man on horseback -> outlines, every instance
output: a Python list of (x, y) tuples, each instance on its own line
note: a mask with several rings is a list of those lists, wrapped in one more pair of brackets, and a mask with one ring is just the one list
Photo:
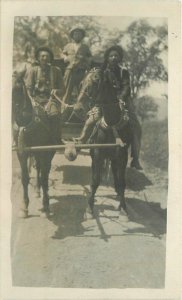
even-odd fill
[[(114, 46), (106, 50), (104, 57), (104, 62), (103, 67), (99, 69), (95, 69), (91, 70), (82, 86), (78, 99), (78, 103), (75, 107), (75, 112), (79, 114), (81, 100), (86, 94), (90, 100), (90, 106), (93, 108), (89, 111), (88, 116), (89, 116), (86, 122), (80, 137), (75, 140), (76, 142), (81, 143), (85, 143), (90, 136), (95, 125), (102, 115), (102, 111), (101, 107), (106, 103), (108, 98), (113, 99), (114, 103), (117, 99), (125, 104), (125, 108), (128, 110), (129, 118), (129, 122), (132, 134), (131, 150), (131, 154), (132, 158), (131, 167), (135, 167), (136, 169), (141, 170), (142, 168), (139, 162), (139, 155), (141, 140), (141, 128), (136, 116), (130, 93), (130, 79), (129, 72), (121, 65), (123, 57), (123, 49), (119, 46)], [(115, 133), (117, 137), (117, 132), (115, 129)]]
[(82, 42), (83, 39), (85, 35), (85, 32), (83, 28), (77, 26), (77, 27), (72, 28), (70, 32), (70, 37), (72, 38), (73, 42), (67, 44), (61, 53), (61, 57), (67, 65), (66, 70), (64, 76), (64, 81), (66, 89), (65, 96), (64, 94), (63, 100), (64, 102), (69, 104), (71, 101), (72, 91), (73, 93), (74, 88), (79, 88), (80, 83), (83, 79), (85, 72), (90, 68), (91, 53), (87, 45)]
[[(28, 95), (31, 101), (34, 113), (36, 112), (37, 120), (48, 120), (48, 122), (53, 139), (53, 143), (58, 144), (61, 140), (60, 115), (61, 114), (60, 107), (60, 103), (55, 99), (54, 95), (55, 93), (60, 96), (64, 96), (65, 89), (62, 74), (60, 69), (50, 64), (53, 62), (54, 57), (52, 52), (49, 48), (45, 47), (41, 47), (37, 49), (35, 55), (37, 62), (38, 60), (38, 65), (31, 68), (27, 70), (25, 81), (26, 86)], [(25, 128), (24, 133), (26, 136), (26, 132), (32, 133), (36, 128), (35, 122), (31, 123)]]

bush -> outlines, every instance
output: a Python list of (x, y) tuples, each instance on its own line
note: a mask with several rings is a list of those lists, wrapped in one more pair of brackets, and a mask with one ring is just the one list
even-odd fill
[(142, 155), (143, 159), (148, 162), (148, 163), (165, 170), (167, 170), (168, 166), (168, 123), (167, 119), (162, 121), (152, 121), (144, 122), (142, 126), (142, 133), (143, 131), (142, 140), (142, 148), (141, 146)]
[(155, 101), (155, 99), (151, 96), (146, 95), (141, 97), (135, 100), (136, 111), (138, 115), (141, 119), (142, 122), (144, 122), (144, 120), (148, 120), (156, 116), (158, 110), (158, 106)]

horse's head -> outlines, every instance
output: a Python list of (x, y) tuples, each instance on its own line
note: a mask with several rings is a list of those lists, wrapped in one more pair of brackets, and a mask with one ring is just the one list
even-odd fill
[(29, 122), (31, 118), (32, 112), (32, 108), (30, 100), (28, 97), (25, 85), (23, 78), (23, 74), (21, 73), (14, 72), (12, 80), (12, 112), (16, 121), (19, 126), (23, 126)]
[(15, 72), (13, 73), (12, 82), (12, 103), (15, 105), (22, 105), (22, 104), (24, 101), (24, 91), (23, 86), (24, 84), (22, 74), (17, 72)]
[(78, 97), (77, 102), (74, 107), (74, 110), (76, 114), (81, 118), (79, 119), (85, 120), (88, 112), (94, 105), (95, 101), (97, 98), (100, 81), (100, 71), (101, 70), (93, 68), (89, 73), (87, 73), (82, 82), (80, 92)]

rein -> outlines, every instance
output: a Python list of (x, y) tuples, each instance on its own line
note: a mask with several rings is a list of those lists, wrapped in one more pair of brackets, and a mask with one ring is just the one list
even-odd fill
[(70, 105), (65, 103), (57, 96), (56, 92), (53, 92), (53, 95), (59, 103), (61, 103), (62, 106), (66, 108), (73, 108), (74, 106), (75, 105)]

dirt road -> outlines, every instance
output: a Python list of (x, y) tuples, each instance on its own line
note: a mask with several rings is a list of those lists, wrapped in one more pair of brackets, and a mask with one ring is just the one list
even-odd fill
[(149, 167), (143, 162), (145, 172), (141, 173), (129, 168), (127, 170), (127, 184), (126, 197), (129, 214), (129, 221), (120, 218), (116, 209), (118, 205), (112, 185), (112, 179), (100, 187), (96, 195), (95, 219), (85, 221), (84, 217), (87, 203), (86, 196), (89, 188), (90, 176), (90, 156), (80, 154), (76, 161), (71, 163), (65, 160), (62, 154), (57, 154), (54, 158), (50, 178), (50, 202), (53, 215), (50, 219), (40, 218), (41, 200), (35, 197), (34, 186), (34, 169), (31, 174), (29, 219), (21, 219), (17, 217), (22, 191), (19, 165), (14, 153), (13, 183), (12, 194), (13, 209), (11, 249), (13, 286), (42, 287), (89, 288), (163, 288), (165, 280), (165, 253), (166, 221), (167, 175), (159, 170)]

